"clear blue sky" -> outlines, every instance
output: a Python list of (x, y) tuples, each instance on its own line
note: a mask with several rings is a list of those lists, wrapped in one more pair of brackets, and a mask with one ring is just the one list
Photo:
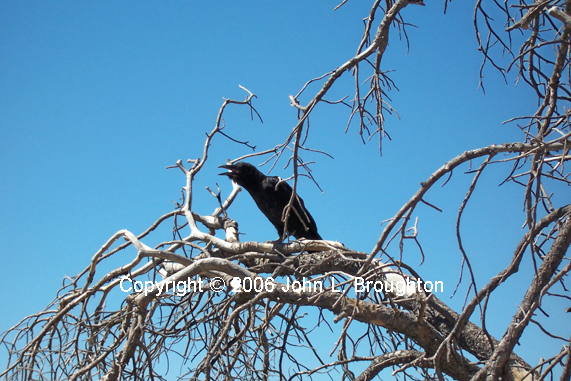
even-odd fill
[[(180, 171), (164, 168), (178, 161), (201, 156), (206, 132), (212, 129), (223, 97), (243, 100), (245, 93), (237, 85), (244, 85), (259, 97), (253, 102), (265, 122), (251, 121), (247, 108), (231, 107), (225, 115), (226, 133), (237, 139), (250, 141), (260, 152), (282, 142), (295, 124), (297, 112), (289, 105), (288, 94), (296, 94), (306, 81), (334, 69), (354, 55), (363, 31), (362, 21), (372, 3), (353, 0), (336, 12), (335, 1), (251, 1), (247, 2), (151, 1), (74, 1), (38, 2), (9, 0), (0, 2), (0, 174), (2, 181), (0, 211), (1, 273), (5, 289), (0, 294), (0, 331), (6, 330), (25, 316), (41, 310), (54, 297), (64, 275), (74, 275), (87, 266), (93, 254), (119, 228), (138, 234), (174, 206), (171, 200), (178, 200), (185, 180)], [(516, 125), (501, 125), (510, 117), (533, 114), (535, 101), (525, 85), (515, 86), (511, 76), (506, 85), (498, 74), (489, 68), (485, 71), (486, 96), (477, 87), (481, 60), (472, 26), (472, 2), (453, 2), (444, 16), (442, 2), (427, 2), (427, 7), (409, 6), (402, 15), (419, 28), (409, 27), (410, 51), (394, 30), (382, 67), (390, 71), (398, 89), (389, 93), (400, 118), (388, 117), (387, 128), (393, 140), (385, 139), (380, 157), (376, 138), (363, 146), (354, 125), (344, 134), (348, 113), (344, 106), (321, 105), (312, 117), (308, 147), (329, 152), (335, 160), (321, 155), (305, 155), (304, 159), (317, 161), (311, 168), (324, 193), (304, 179), (299, 188), (325, 239), (338, 240), (355, 250), (371, 251), (382, 230), (381, 222), (392, 217), (428, 176), (448, 160), (468, 149), (523, 139)], [(466, 212), (462, 233), (481, 286), (507, 264), (522, 233), (522, 189), (510, 184), (496, 187), (509, 172), (504, 166), (485, 175)], [(454, 238), (454, 219), (472, 177), (462, 173), (467, 167), (455, 172), (451, 183), (430, 193), (426, 200), (443, 209), (442, 215), (427, 207), (418, 207), (419, 238), (425, 246), (426, 262), (417, 269), (426, 279), (445, 280), (447, 288), (441, 298), (459, 309), (464, 295), (449, 299), (458, 276), (461, 257)], [(195, 181), (195, 212), (210, 214), (217, 204), (203, 188), (220, 184), (225, 195), (231, 189), (228, 180), (217, 177), (218, 165), (251, 151), (218, 135), (213, 142), (209, 162)], [(238, 221), (245, 240), (274, 240), (277, 235), (244, 191), (229, 212)], [(504, 313), (488, 317), (490, 332), (500, 338), (530, 280), (522, 276), (505, 286), (507, 298), (491, 300), (492, 307), (504, 306)], [(528, 361), (536, 363), (540, 353), (533, 350), (551, 345), (526, 336), (521, 350)], [(354, 93), (353, 81), (347, 76), (332, 89), (330, 100)], [(402, 259), (415, 266), (421, 261), (418, 251), (411, 246)], [(283, 160), (271, 174), (289, 177)], [(151, 246), (170, 237), (168, 233), (145, 242)], [(318, 89), (313, 85), (301, 100), (304, 104)]]

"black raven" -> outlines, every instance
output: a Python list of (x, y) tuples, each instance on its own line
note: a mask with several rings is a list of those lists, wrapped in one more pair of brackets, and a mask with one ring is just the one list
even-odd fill
[[(226, 175), (233, 181), (248, 191), (261, 211), (276, 228), (280, 237), (280, 241), (284, 236), (284, 223), (282, 220), (284, 209), (289, 202), (293, 191), (290, 185), (283, 181), (276, 187), (280, 179), (274, 176), (266, 176), (254, 166), (245, 162), (240, 162), (234, 165), (223, 165), (219, 167), (230, 170), (219, 175)], [(299, 195), (292, 205), (293, 207), (290, 211), (287, 225), (288, 235), (292, 235), (297, 239), (303, 238), (314, 240), (321, 240), (315, 221), (305, 206), (303, 201)]]

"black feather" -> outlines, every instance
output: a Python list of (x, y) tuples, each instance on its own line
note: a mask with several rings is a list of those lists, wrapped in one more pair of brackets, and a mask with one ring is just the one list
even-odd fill
[[(293, 191), (290, 185), (283, 181), (276, 187), (280, 179), (274, 176), (266, 176), (250, 163), (240, 162), (234, 165), (223, 165), (219, 167), (229, 169), (229, 172), (219, 174), (225, 175), (242, 187), (247, 190), (261, 211), (276, 228), (280, 237), (284, 237), (284, 223), (282, 220), (284, 209), (290, 201)], [(321, 240), (315, 221), (305, 206), (301, 197), (297, 196), (292, 205), (293, 209), (290, 212), (287, 225), (288, 235), (292, 235), (297, 239), (304, 238), (314, 240)]]

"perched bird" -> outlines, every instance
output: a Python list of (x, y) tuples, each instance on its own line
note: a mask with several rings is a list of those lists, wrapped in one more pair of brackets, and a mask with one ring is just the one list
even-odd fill
[[(245, 162), (240, 162), (234, 165), (223, 165), (219, 167), (227, 169), (230, 171), (219, 174), (227, 176), (233, 181), (248, 191), (258, 207), (262, 212), (276, 228), (280, 237), (280, 241), (284, 236), (284, 222), (282, 221), (284, 209), (289, 202), (293, 191), (290, 185), (285, 182), (280, 182), (276, 189), (276, 186), (280, 180), (277, 176), (266, 176), (254, 166)], [(287, 226), (287, 235), (292, 235), (297, 239), (303, 238), (314, 240), (321, 240), (315, 221), (309, 212), (305, 207), (303, 200), (298, 196), (294, 201), (292, 205), (293, 207), (290, 211)]]

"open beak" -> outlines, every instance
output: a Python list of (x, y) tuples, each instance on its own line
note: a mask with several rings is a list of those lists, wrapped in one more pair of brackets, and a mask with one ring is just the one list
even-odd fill
[(237, 171), (234, 165), (222, 165), (217, 168), (221, 168), (228, 169), (228, 172), (224, 172), (219, 174), (219, 175), (223, 175), (227, 176), (231, 179), (235, 179), (233, 178), (237, 175)]

